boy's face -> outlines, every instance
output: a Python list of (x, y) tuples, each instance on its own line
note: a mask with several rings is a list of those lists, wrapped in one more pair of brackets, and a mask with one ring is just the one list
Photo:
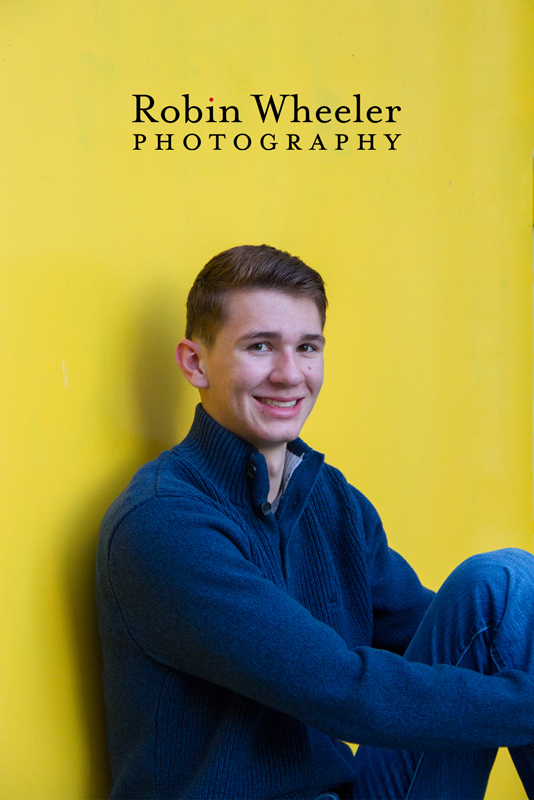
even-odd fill
[(324, 341), (318, 309), (312, 300), (274, 290), (234, 290), (228, 298), (228, 319), (218, 333), (214, 345), (210, 350), (199, 343), (199, 359), (205, 372), (207, 386), (201, 389), (201, 400), (206, 411), (219, 423), (263, 452), (279, 447), (296, 438), (313, 407), (323, 382), (323, 357)]

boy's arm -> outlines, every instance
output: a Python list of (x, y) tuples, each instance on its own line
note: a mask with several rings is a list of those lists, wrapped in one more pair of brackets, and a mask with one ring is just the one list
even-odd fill
[(365, 496), (352, 487), (356, 500), (362, 512), (362, 520), (367, 546), (367, 555), (372, 594), (374, 625), (372, 646), (403, 654), (411, 640), (434, 595), (432, 591), (423, 587), (412, 567), (395, 551), (388, 546), (387, 538), (377, 511)]

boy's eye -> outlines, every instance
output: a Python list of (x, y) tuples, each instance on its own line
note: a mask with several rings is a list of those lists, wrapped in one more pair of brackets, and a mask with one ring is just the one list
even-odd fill
[(249, 349), (255, 352), (261, 352), (266, 351), (268, 350), (268, 346), (265, 342), (261, 342), (259, 343), (255, 343), (251, 345)]
[(301, 345), (300, 345), (298, 349), (302, 352), (308, 352), (306, 353), (314, 352), (315, 348), (310, 344), (306, 343)]

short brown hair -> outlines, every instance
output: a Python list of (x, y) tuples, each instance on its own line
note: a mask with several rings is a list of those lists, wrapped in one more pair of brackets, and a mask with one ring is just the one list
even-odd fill
[(218, 332), (227, 319), (226, 297), (233, 289), (270, 289), (304, 297), (314, 301), (319, 312), (322, 328), (325, 324), (327, 301), (324, 283), (321, 275), (298, 258), (268, 245), (244, 245), (229, 249), (213, 257), (199, 273), (188, 295), (187, 308), (186, 338), (191, 340), (195, 335), (208, 347), (212, 347)]

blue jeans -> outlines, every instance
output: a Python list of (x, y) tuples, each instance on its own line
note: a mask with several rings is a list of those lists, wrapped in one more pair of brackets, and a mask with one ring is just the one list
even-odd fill
[[(507, 549), (475, 556), (462, 563), (445, 582), (430, 606), (405, 655), (408, 660), (432, 664), (451, 664), (489, 674), (505, 669), (518, 669), (534, 674), (534, 556), (522, 550)], [(399, 751), (361, 746), (356, 753), (357, 779), (352, 784), (336, 789), (343, 800), (474, 800), (483, 798), (497, 751), (489, 750), (449, 753)], [(510, 749), (511, 755), (528, 797), (534, 799), (534, 743), (525, 747)], [(470, 711), (467, 706), (464, 711), (467, 720)]]

